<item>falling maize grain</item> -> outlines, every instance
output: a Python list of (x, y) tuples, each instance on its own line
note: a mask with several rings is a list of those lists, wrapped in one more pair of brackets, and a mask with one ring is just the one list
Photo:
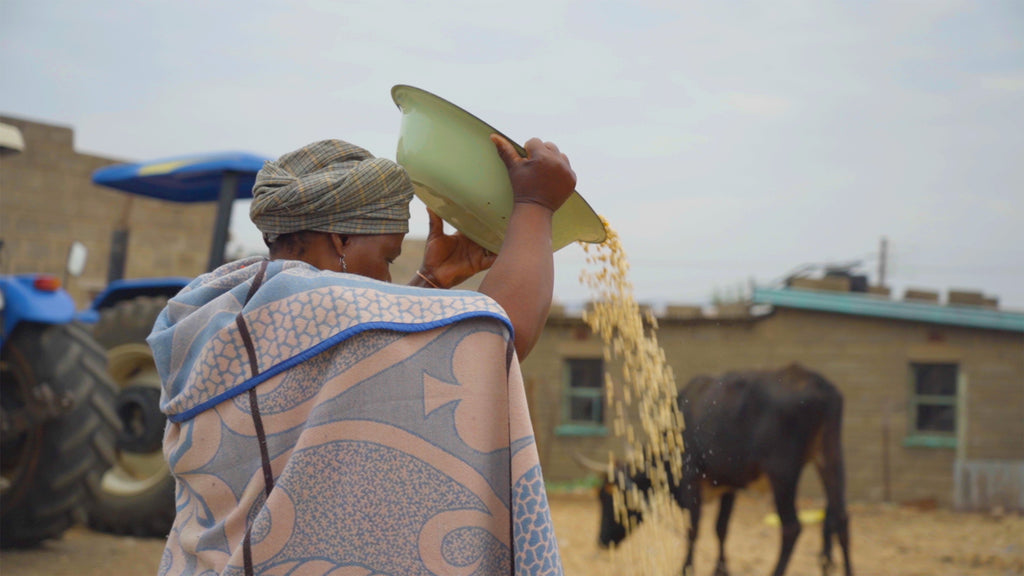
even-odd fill
[[(580, 275), (581, 283), (592, 290), (592, 308), (584, 313), (584, 320), (593, 332), (602, 338), (605, 361), (621, 360), (621, 383), (608, 372), (605, 377), (606, 393), (614, 414), (613, 431), (616, 437), (625, 441), (630, 449), (629, 468), (631, 472), (644, 471), (652, 480), (652, 493), (646, 498), (637, 492), (635, 484), (627, 487), (626, 477), (619, 471), (612, 476), (619, 488), (613, 495), (616, 518), (628, 526), (631, 533), (636, 527), (636, 519), (628, 516), (627, 506), (640, 511), (653, 524), (669, 517), (672, 501), (664, 461), (675, 478), (681, 477), (682, 457), (682, 418), (676, 403), (677, 390), (674, 377), (656, 337), (657, 321), (650, 309), (643, 315), (628, 277), (629, 265), (618, 235), (602, 217), (607, 234), (607, 240), (600, 245), (582, 244), (588, 264), (597, 271), (585, 270)], [(671, 535), (645, 543), (647, 547), (628, 547), (638, 555), (629, 562), (641, 574), (658, 575), (676, 573), (679, 564), (668, 561), (678, 550), (678, 541)], [(626, 407), (632, 407), (637, 415), (639, 430), (626, 417)]]

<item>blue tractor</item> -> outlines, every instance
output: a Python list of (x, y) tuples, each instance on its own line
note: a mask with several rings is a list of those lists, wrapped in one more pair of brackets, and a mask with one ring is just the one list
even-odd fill
[(0, 469), (0, 545), (5, 548), (33, 546), (46, 539), (59, 537), (89, 508), (100, 491), (101, 477), (113, 462), (119, 425), (114, 409), (116, 389), (107, 374), (104, 351), (77, 321), (74, 300), (61, 286), (60, 277), (44, 274), (0, 275), (0, 422)]
[[(0, 456), (0, 547), (29, 547), (49, 538), (56, 538), (79, 519), (98, 493), (103, 473), (113, 462), (119, 423), (114, 410), (115, 386), (107, 375), (104, 351), (75, 320), (75, 304), (58, 275), (40, 274), (0, 275)], [(0, 124), (0, 156), (17, 153), (25, 146), (19, 130), (9, 125)], [(63, 279), (81, 274), (87, 256), (84, 245), (73, 243)]]
[[(117, 386), (116, 413), (122, 426), (116, 445), (114, 464), (102, 477), (96, 501), (89, 511), (89, 523), (93, 528), (111, 533), (166, 537), (174, 517), (174, 482), (162, 453), (165, 418), (159, 409), (160, 382), (150, 350), (145, 340), (168, 299), (182, 289), (191, 279), (179, 277), (122, 279), (129, 230), (114, 230), (107, 287), (80, 316), (92, 325), (92, 336), (107, 352), (110, 377)], [(217, 202), (218, 209), (208, 263), (208, 270), (223, 264), (233, 203), (237, 199), (250, 198), (256, 174), (267, 158), (245, 153), (232, 152), (191, 156), (143, 163), (113, 165), (93, 172), (93, 183), (125, 192), (173, 202)]]

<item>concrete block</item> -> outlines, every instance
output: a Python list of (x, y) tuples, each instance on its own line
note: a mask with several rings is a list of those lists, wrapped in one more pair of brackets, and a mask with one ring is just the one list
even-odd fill
[(886, 286), (868, 286), (868, 293), (877, 296), (889, 297), (891, 294), (891, 288)]
[(939, 304), (939, 293), (931, 290), (917, 289), (908, 288), (904, 294), (904, 300), (923, 303), (928, 303)]
[(832, 276), (821, 278), (810, 278), (802, 277), (794, 278), (789, 281), (789, 287), (797, 289), (822, 290), (830, 291), (847, 292), (850, 290), (850, 281), (849, 277)]
[(985, 306), (985, 297), (980, 291), (954, 290), (950, 289), (947, 295), (947, 303), (952, 306)]
[(687, 319), (700, 318), (703, 314), (702, 307), (698, 306), (678, 305), (666, 305), (664, 318), (675, 319)]
[(717, 317), (722, 318), (742, 318), (750, 316), (750, 311), (749, 304), (745, 302), (736, 302), (717, 305), (715, 309)]

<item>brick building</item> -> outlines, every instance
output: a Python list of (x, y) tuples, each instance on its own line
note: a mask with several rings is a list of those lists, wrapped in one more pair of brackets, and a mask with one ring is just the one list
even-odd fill
[(68, 282), (68, 288), (80, 308), (85, 307), (91, 296), (107, 284), (112, 235), (115, 230), (125, 227), (130, 231), (124, 277), (194, 276), (205, 271), (216, 210), (215, 204), (176, 204), (130, 195), (93, 185), (90, 177), (97, 168), (124, 161), (80, 153), (75, 150), (72, 128), (1, 116), (0, 122), (19, 131), (24, 142), (22, 151), (0, 154), (0, 237), (4, 241), (0, 259), (0, 271), (6, 274), (33, 272), (62, 274), (71, 242), (80, 241), (89, 249), (85, 274)]
[[(700, 308), (671, 306), (658, 319), (658, 338), (680, 387), (693, 376), (745, 369), (774, 369), (796, 361), (823, 374), (840, 388), (845, 398), (843, 438), (850, 500), (928, 500), (965, 507), (1005, 506), (1024, 510), (1024, 314), (997, 310), (992, 299), (959, 292), (951, 292), (951, 303), (891, 300), (887, 295), (820, 290), (830, 284), (822, 282), (814, 289), (756, 289), (751, 303), (722, 307), (715, 315), (705, 315)], [(545, 477), (554, 481), (578, 479), (587, 473), (572, 460), (573, 451), (601, 461), (622, 442), (609, 436), (603, 407), (579, 409), (595, 403), (601, 404), (602, 345), (578, 316), (555, 311), (536, 349), (523, 364)], [(820, 494), (817, 478), (805, 470), (801, 494)], [(621, 383), (618, 366), (608, 366), (617, 383)], [(590, 398), (590, 402), (570, 402), (574, 398)]]

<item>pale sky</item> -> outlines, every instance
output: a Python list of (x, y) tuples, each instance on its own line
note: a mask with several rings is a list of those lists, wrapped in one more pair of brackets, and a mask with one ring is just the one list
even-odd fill
[[(401, 117), (389, 94), (394, 83), (416, 85), (464, 107), (520, 142), (535, 136), (558, 143), (578, 174), (578, 190), (622, 237), (639, 301), (702, 304), (754, 281), (766, 285), (804, 264), (857, 261), (875, 281), (880, 237), (889, 239), (888, 282), (899, 297), (905, 288), (982, 290), (1009, 309), (1024, 310), (1024, 6), (1020, 1), (812, 2), (519, 1), (448, 0), (444, 2), (348, 1), (123, 1), (1, 0), (0, 10), (0, 113), (73, 127), (78, 151), (134, 161), (235, 149), (275, 157), (315, 140), (340, 137), (393, 160)], [(556, 254), (556, 299), (570, 304), (588, 298), (578, 279), (583, 251), (571, 245)], [(236, 207), (236, 235), (256, 241), (243, 207)], [(425, 208), (415, 203), (412, 236), (426, 235)]]

